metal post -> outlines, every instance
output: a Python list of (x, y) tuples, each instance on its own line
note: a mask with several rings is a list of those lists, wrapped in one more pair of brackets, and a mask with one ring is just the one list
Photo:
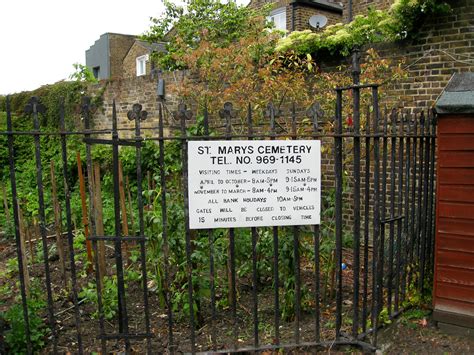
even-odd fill
[(25, 335), (28, 355), (33, 353), (32, 348), (31, 340), (29, 316), (27, 304), (27, 298), (23, 266), (22, 259), (23, 261), (23, 252), (21, 247), (20, 226), (18, 207), (15, 162), (14, 138), (10, 107), (10, 99), (7, 95), (6, 100), (7, 124), (9, 161), (10, 181), (11, 185), (12, 203), (15, 232), (15, 237), (20, 283), (20, 290), (22, 305), (25, 330)]
[(342, 90), (337, 90), (336, 107), (336, 114), (334, 144), (335, 170), (335, 221), (336, 225), (335, 229), (336, 247), (336, 341), (339, 341), (341, 336), (342, 316), (342, 243), (342, 206), (343, 180), (342, 132)]

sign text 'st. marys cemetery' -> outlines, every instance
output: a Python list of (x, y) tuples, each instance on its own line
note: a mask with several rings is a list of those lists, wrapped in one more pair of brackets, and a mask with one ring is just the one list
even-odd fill
[(189, 210), (190, 228), (195, 229), (272, 226), (307, 225), (320, 224), (320, 212), (321, 162), (320, 141), (300, 140), (302, 141), (188, 141), (188, 164)]

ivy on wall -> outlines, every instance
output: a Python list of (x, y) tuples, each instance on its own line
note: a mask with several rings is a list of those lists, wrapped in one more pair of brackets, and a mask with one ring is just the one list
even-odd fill
[(329, 26), (323, 32), (313, 32), (309, 30), (292, 32), (287, 37), (280, 39), (275, 51), (282, 52), (294, 51), (298, 54), (326, 52), (348, 56), (354, 47), (376, 42), (389, 42), (416, 37), (416, 30), (424, 20), (430, 16), (450, 12), (450, 7), (446, 2), (438, 0), (396, 0), (388, 10), (379, 10), (369, 9), (368, 15), (357, 15), (351, 23), (339, 23)]

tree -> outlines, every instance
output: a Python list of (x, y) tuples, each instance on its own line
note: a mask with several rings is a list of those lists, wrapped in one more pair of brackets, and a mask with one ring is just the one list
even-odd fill
[(237, 5), (234, 1), (222, 2), (218, 0), (186, 0), (184, 6), (174, 4), (170, 1), (164, 0), (165, 10), (163, 15), (157, 18), (151, 18), (152, 24), (150, 28), (141, 38), (150, 42), (166, 42), (167, 53), (154, 53), (154, 59), (160, 68), (167, 70), (181, 69), (186, 66), (179, 58), (183, 53), (184, 48), (196, 48), (203, 37), (218, 47), (227, 47), (230, 43), (239, 40), (248, 30), (252, 19), (267, 10), (254, 10), (244, 6)]
[[(348, 63), (328, 71), (321, 70), (312, 54), (300, 55), (293, 51), (282, 53), (275, 50), (281, 35), (275, 31), (268, 31), (263, 18), (254, 17), (246, 33), (238, 40), (224, 47), (218, 45), (203, 37), (195, 48), (188, 47), (185, 43), (178, 41), (177, 45), (180, 50), (179, 59), (192, 75), (184, 76), (178, 87), (180, 99), (196, 105), (201, 109), (205, 107), (214, 117), (227, 101), (232, 102), (237, 109), (244, 113), (249, 103), (253, 109), (257, 120), (263, 117), (263, 112), (269, 101), (284, 111), (279, 125), (290, 125), (289, 112), (293, 102), (299, 110), (305, 110), (316, 100), (328, 114), (326, 122), (332, 124), (332, 113), (334, 109), (335, 87), (351, 85), (352, 80)], [(401, 63), (395, 64), (388, 60), (379, 58), (375, 50), (367, 50), (361, 67), (362, 73), (361, 77), (362, 83), (392, 83), (405, 75)], [(344, 95), (344, 116), (349, 117), (352, 107), (351, 97)], [(364, 91), (362, 95), (362, 105), (369, 105), (371, 101), (370, 92)], [(385, 86), (380, 89), (380, 94), (384, 95)], [(245, 119), (245, 114), (241, 114), (240, 118)]]

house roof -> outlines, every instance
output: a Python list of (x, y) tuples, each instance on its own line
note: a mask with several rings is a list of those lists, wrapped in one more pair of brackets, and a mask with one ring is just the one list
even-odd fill
[(126, 55), (124, 56), (124, 60), (129, 54), (131, 50), (135, 44), (145, 49), (150, 53), (154, 52), (158, 52), (162, 53), (166, 52), (166, 43), (163, 42), (151, 43), (142, 40), (136, 39), (134, 43), (132, 45), (128, 50)]
[(438, 114), (474, 114), (474, 73), (470, 72), (463, 73), (454, 73), (447, 85), (439, 97), (435, 105), (435, 109)]
[(340, 3), (333, 2), (325, 0), (294, 0), (290, 3), (293, 4), (300, 4), (320, 9), (325, 10), (336, 12), (342, 14), (343, 10), (343, 5)]
[(138, 40), (137, 39), (135, 43), (136, 43), (151, 52), (166, 52), (166, 44), (162, 42), (156, 43), (150, 43), (146, 41)]

